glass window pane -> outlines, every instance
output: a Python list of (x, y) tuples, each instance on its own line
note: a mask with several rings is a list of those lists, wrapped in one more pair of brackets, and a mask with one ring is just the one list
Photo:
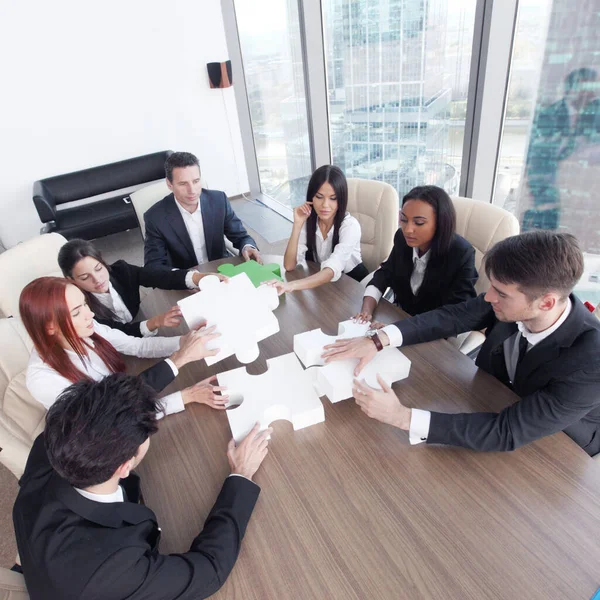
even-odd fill
[(235, 0), (236, 15), (242, 55), (262, 192), (287, 206), (294, 206), (304, 202), (307, 182), (311, 174), (311, 159), (299, 19), (298, 3), (293, 1), (283, 2), (272, 2), (268, 0)]
[(511, 76), (494, 197), (494, 203), (514, 213), (519, 220), (524, 231), (536, 228), (571, 232), (577, 237), (586, 255), (586, 272), (578, 287), (581, 297), (596, 304), (600, 302), (600, 206), (596, 190), (600, 184), (600, 16), (597, 3), (586, 0), (520, 0), (511, 71)]
[(394, 186), (401, 196), (414, 186), (422, 184), (435, 184), (457, 194), (460, 175), (476, 0), (323, 0), (331, 139), (333, 160), (350, 176), (384, 180)]

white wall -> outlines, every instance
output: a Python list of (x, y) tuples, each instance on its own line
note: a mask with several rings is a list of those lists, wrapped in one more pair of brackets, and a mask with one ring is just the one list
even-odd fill
[(166, 149), (193, 151), (199, 158), (204, 176), (211, 188), (224, 190), (230, 196), (247, 191), (248, 185), (233, 89), (210, 90), (205, 63), (228, 59), (219, 0), (105, 0), (95, 3), (74, 0), (1, 2), (0, 7), (0, 157), (0, 238), (7, 247), (38, 234), (41, 223), (32, 202), (32, 183), (37, 179)]

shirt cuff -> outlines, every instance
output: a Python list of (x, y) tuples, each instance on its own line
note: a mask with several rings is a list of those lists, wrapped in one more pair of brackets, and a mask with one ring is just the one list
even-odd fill
[(170, 367), (172, 370), (175, 378), (176, 377), (177, 377), (179, 373), (179, 371), (177, 367), (174, 363), (170, 358), (166, 358), (165, 361)]
[(329, 268), (333, 271), (334, 275), (331, 282), (335, 282), (339, 280), (343, 272), (343, 266), (339, 264), (337, 260), (333, 259), (331, 256), (329, 259), (321, 263), (321, 271), (325, 269), (325, 268)]
[(241, 477), (250, 481), (253, 483), (252, 480), (240, 474), (236, 473), (232, 473), (227, 477)]
[(411, 445), (415, 445), (427, 441), (430, 427), (431, 413), (430, 411), (415, 409), (411, 409), (411, 420), (409, 432), (409, 440)]
[(381, 291), (375, 286), (373, 285), (369, 285), (366, 289), (363, 297), (372, 297), (378, 303), (383, 295)]
[(193, 275), (199, 271), (195, 270), (191, 270), (187, 272), (185, 280), (185, 284), (187, 288), (191, 290), (195, 290), (199, 289), (199, 287), (193, 283)]
[(183, 401), (182, 392), (175, 392), (164, 397), (160, 399), (161, 404), (163, 408), (157, 414), (157, 418), (163, 418), (164, 416), (180, 412), (184, 410), (185, 406)]
[(158, 328), (153, 331), (149, 331), (147, 324), (148, 320), (140, 322), (140, 331), (143, 337), (152, 337), (157, 335), (158, 333)]
[(389, 345), (392, 347), (398, 347), (402, 346), (403, 341), (403, 337), (401, 332), (396, 325), (387, 325), (380, 330), (385, 332), (389, 339)]

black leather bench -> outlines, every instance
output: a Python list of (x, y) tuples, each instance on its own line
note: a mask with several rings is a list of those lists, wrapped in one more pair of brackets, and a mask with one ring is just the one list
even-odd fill
[[(91, 239), (134, 228), (139, 226), (133, 206), (130, 201), (127, 189), (164, 178), (164, 165), (166, 158), (173, 152), (169, 150), (155, 153), (36, 181), (33, 187), (33, 201), (43, 226), (41, 232), (56, 232), (68, 239), (76, 238)], [(59, 209), (60, 205), (118, 191), (115, 195), (78, 206)]]

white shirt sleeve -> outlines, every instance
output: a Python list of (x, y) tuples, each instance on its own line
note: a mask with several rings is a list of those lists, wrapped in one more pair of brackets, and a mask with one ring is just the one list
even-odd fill
[(140, 322), (140, 331), (143, 337), (153, 337), (157, 335), (158, 333), (158, 328), (152, 331), (149, 330), (147, 324), (148, 320)]
[(370, 297), (374, 298), (376, 302), (379, 302), (381, 298), (383, 295), (381, 291), (375, 286), (373, 285), (369, 285), (366, 289), (363, 297)]
[(195, 270), (191, 270), (186, 274), (185, 283), (186, 287), (191, 290), (197, 290), (198, 286), (195, 285), (193, 281), (193, 277), (194, 273), (199, 272)]
[(403, 341), (403, 337), (401, 331), (394, 325), (387, 325), (380, 330), (385, 332), (388, 336), (391, 347), (398, 347), (402, 346)]
[(430, 426), (431, 415), (430, 411), (418, 409), (411, 409), (411, 420), (409, 432), (409, 440), (411, 445), (415, 445), (426, 441), (428, 437)]
[(297, 249), (297, 253), (296, 264), (304, 263), (306, 259), (307, 245), (306, 222), (302, 227), (299, 236)]
[(26, 386), (33, 398), (44, 406), (48, 410), (55, 402), (58, 397), (72, 382), (62, 376), (56, 371), (41, 361), (37, 364), (28, 366), (26, 374)]
[(140, 338), (129, 336), (121, 331), (107, 326), (94, 321), (94, 331), (105, 339), (114, 346), (117, 351), (127, 355), (131, 355), (141, 358), (161, 358), (169, 356), (179, 349), (180, 337), (154, 337)]
[(160, 419), (168, 415), (177, 413), (182, 411), (186, 408), (183, 401), (182, 392), (179, 391), (168, 395), (160, 399), (160, 401), (163, 407), (163, 410), (157, 413), (157, 418)]
[(335, 273), (332, 282), (337, 281), (343, 273), (345, 267), (356, 248), (360, 248), (361, 228), (357, 220), (353, 218), (345, 218), (340, 228), (339, 237), (339, 241), (330, 257), (321, 263), (321, 271), (325, 268), (329, 268)]

